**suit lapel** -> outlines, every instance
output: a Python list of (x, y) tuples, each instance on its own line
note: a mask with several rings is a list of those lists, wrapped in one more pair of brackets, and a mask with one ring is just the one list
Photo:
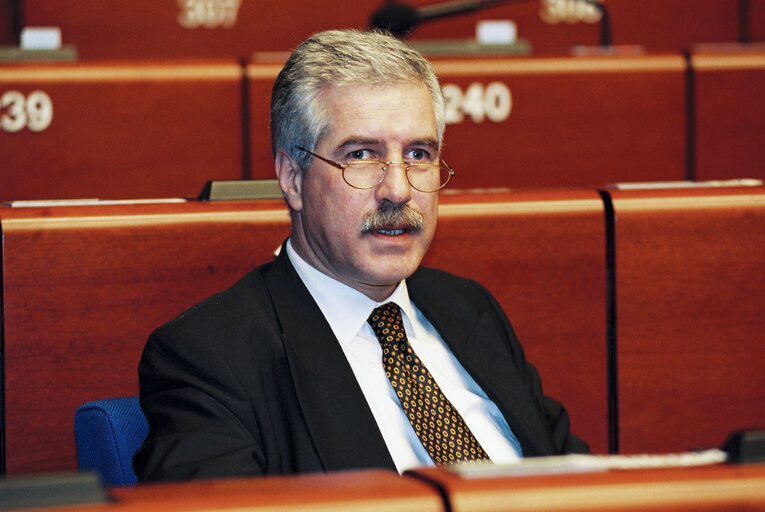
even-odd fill
[(282, 338), (300, 405), (315, 447), (326, 470), (371, 467), (395, 467), (367, 403), (341, 348), (320, 310), (290, 263), (284, 249), (266, 276), (266, 280), (282, 329)]
[(414, 302), (433, 325), (465, 369), (498, 407), (520, 442), (525, 455), (538, 455), (556, 453), (552, 439), (544, 434), (548, 428), (524, 381), (524, 375), (517, 370), (517, 364), (508, 348), (507, 337), (500, 318), (487, 306), (477, 317), (466, 314), (453, 313), (453, 309), (446, 304), (450, 299), (444, 295), (444, 289), (432, 290), (427, 279), (410, 279), (408, 288)]

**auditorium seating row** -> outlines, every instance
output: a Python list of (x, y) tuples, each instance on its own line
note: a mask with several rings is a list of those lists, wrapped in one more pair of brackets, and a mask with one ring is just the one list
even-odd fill
[[(439, 208), (439, 229), (423, 264), (471, 277), (485, 284), (507, 311), (530, 360), (540, 370), (546, 393), (562, 401), (570, 412), (573, 430), (586, 439), (596, 453), (670, 452), (720, 444), (730, 430), (765, 426), (765, 346), (760, 342), (765, 329), (765, 252), (765, 186), (726, 186), (624, 190), (575, 188), (535, 190), (442, 192)], [(151, 330), (202, 299), (231, 284), (254, 266), (269, 261), (290, 230), (288, 215), (281, 199), (231, 202), (170, 200), (154, 202), (106, 202), (82, 205), (0, 206), (2, 237), (2, 323), (4, 375), (3, 461), (8, 475), (72, 469), (76, 463), (72, 417), (77, 406), (90, 400), (137, 394), (137, 365), (142, 347)]]
[[(55, 0), (10, 0), (6, 9), (15, 1), (25, 26), (57, 26), (61, 28), (64, 44), (74, 45), (82, 58), (245, 57), (253, 51), (283, 51), (292, 48), (313, 32), (338, 27), (366, 28), (372, 14), (385, 4), (384, 0), (358, 0), (350, 10), (345, 1), (329, 0), (320, 3), (304, 1), (262, 3), (249, 0), (190, 0), (157, 2), (153, 0), (72, 0), (64, 7)], [(613, 43), (621, 45), (643, 45), (651, 51), (679, 51), (696, 43), (765, 41), (765, 0), (604, 0), (611, 23)], [(494, 4), (493, 8), (421, 23), (409, 37), (414, 41), (475, 38), (476, 23), (482, 20), (512, 20), (516, 23), (518, 37), (530, 46), (535, 54), (568, 53), (572, 47), (580, 45), (592, 46), (600, 43), (600, 13), (579, 0), (527, 0)], [(436, 0), (412, 0), (399, 2), (417, 8), (444, 2)]]
[[(765, 178), (765, 119), (759, 113), (765, 109), (765, 49), (705, 47), (686, 58), (680, 55), (656, 55), (547, 58), (434, 58), (434, 64), (442, 80), (447, 101), (447, 129), (443, 156), (457, 172), (450, 188), (555, 186), (601, 186), (616, 182), (727, 179), (733, 177)], [(268, 120), (270, 90), (284, 57), (260, 54), (244, 66), (235, 60), (48, 63), (6, 63), (0, 67), (0, 162), (0, 201), (33, 199), (195, 197), (206, 181), (273, 177)]]

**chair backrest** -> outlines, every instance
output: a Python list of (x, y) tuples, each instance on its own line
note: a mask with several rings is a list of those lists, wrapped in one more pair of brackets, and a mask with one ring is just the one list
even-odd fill
[(112, 486), (134, 486), (137, 479), (132, 467), (132, 458), (148, 433), (148, 424), (140, 407), (138, 396), (105, 399), (86, 403), (78, 408), (74, 416), (78, 464), (80, 470), (93, 469), (101, 474), (105, 484)]

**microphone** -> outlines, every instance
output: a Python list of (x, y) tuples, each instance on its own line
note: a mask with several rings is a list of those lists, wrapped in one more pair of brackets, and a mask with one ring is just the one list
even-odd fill
[[(400, 38), (406, 36), (421, 22), (467, 13), (505, 3), (520, 2), (529, 0), (454, 0), (425, 6), (418, 8), (398, 3), (394, 0), (390, 0), (371, 15), (370, 20), (370, 27), (385, 30)], [(597, 0), (579, 0), (598, 9), (601, 15), (601, 24), (600, 45), (606, 47), (611, 46), (611, 33), (609, 13), (603, 3)]]
[(411, 32), (418, 24), (422, 22), (471, 12), (501, 4), (528, 0), (454, 0), (416, 8), (408, 5), (390, 1), (373, 13), (370, 19), (370, 27), (385, 30), (398, 37), (404, 36)]

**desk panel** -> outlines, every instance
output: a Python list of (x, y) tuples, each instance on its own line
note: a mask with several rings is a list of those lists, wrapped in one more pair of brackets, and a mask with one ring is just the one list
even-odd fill
[(3, 325), (4, 329), (6, 462), (8, 475), (76, 468), (73, 419), (75, 408), (88, 400), (138, 394), (137, 367), (143, 345), (152, 330), (208, 296), (227, 287), (252, 268), (273, 258), (273, 252), (289, 234), (289, 219), (282, 200), (233, 203), (186, 203), (165, 205), (97, 206), (0, 209), (3, 239)]
[(236, 61), (187, 62), (79, 63), (0, 64), (0, 95), (3, 107), (0, 114), (0, 179), (3, 183), (0, 201), (94, 197), (111, 199), (196, 196), (206, 181), (213, 179), (242, 179), (242, 143), (241, 67)]
[(442, 193), (439, 210), (439, 224), (437, 234), (423, 263), (471, 278), (485, 285), (495, 296), (507, 314), (526, 352), (527, 359), (539, 369), (545, 393), (562, 402), (570, 413), (573, 432), (586, 440), (594, 451), (604, 454), (608, 449), (607, 404), (605, 232), (603, 206), (596, 192), (581, 190), (532, 190), (500, 194), (450, 195)]
[[(452, 59), (433, 59), (447, 98), (447, 125), (443, 156), (457, 172), (450, 188), (568, 186), (597, 186), (623, 181), (677, 180), (686, 178), (686, 136), (685, 61), (680, 55), (666, 56), (580, 58)], [(273, 81), (281, 67), (279, 63), (260, 61), (248, 65), (253, 176), (260, 178), (272, 177), (274, 173), (268, 131), (270, 92)]]
[(703, 180), (742, 178), (765, 178), (765, 115), (765, 93), (765, 45), (754, 48), (730, 46), (716, 49), (712, 47), (697, 50), (691, 60), (694, 70), (696, 133), (695, 141), (696, 155), (696, 179)]
[(620, 436), (621, 450), (626, 453), (684, 451), (688, 449), (720, 445), (731, 430), (765, 425), (765, 345), (761, 342), (765, 331), (765, 251), (765, 188), (759, 187), (664, 191), (613, 191), (616, 232), (616, 269)]
[[(151, 0), (70, 0), (65, 9), (55, 0), (24, 0), (25, 23), (30, 26), (61, 26), (65, 43), (75, 45), (83, 58), (205, 57), (244, 57), (255, 51), (287, 51), (315, 32), (338, 27), (365, 28), (371, 15), (383, 4), (382, 0), (358, 0), (350, 10), (346, 2), (335, 0), (318, 3), (303, 1), (281, 2), (255, 2), (251, 0), (182, 0), (158, 2)], [(738, 2), (731, 0), (608, 0), (606, 4), (611, 14), (614, 44), (641, 44), (652, 50), (678, 51), (695, 43), (736, 41), (738, 37)], [(412, 34), (412, 39), (474, 39), (476, 22), (487, 19), (516, 21), (519, 36), (528, 41), (537, 54), (566, 53), (575, 45), (599, 45), (599, 17), (593, 9), (573, 1), (542, 0), (515, 3), (422, 24)], [(433, 0), (411, 0), (403, 3), (413, 6), (433, 5)]]
[(727, 466), (723, 465), (639, 470), (617, 470), (593, 473), (543, 476), (519, 476), (467, 479), (443, 469), (422, 469), (412, 473), (443, 488), (453, 512), (548, 511), (569, 511), (576, 510), (595, 511), (652, 510), (676, 511), (765, 510), (765, 464), (745, 466)]
[(756, 42), (761, 42), (765, 41), (765, 0), (749, 0), (750, 7), (749, 14), (749, 28), (751, 41)]
[[(3, 251), (6, 463), (9, 474), (69, 469), (76, 467), (72, 416), (77, 406), (91, 399), (137, 394), (137, 366), (141, 350), (151, 330), (215, 292), (224, 288), (255, 266), (268, 261), (289, 232), (289, 217), (281, 200), (222, 203), (135, 204), (46, 208), (1, 208)], [(562, 401), (571, 413), (574, 431), (586, 439), (597, 452), (607, 450), (603, 212), (595, 191), (541, 191), (525, 193), (442, 195), (441, 224), (425, 263), (480, 280), (487, 285), (506, 309), (530, 358), (541, 372), (546, 392)]]
[[(416, 480), (402, 477), (391, 471), (371, 470), (297, 476), (200, 481), (185, 483), (140, 485), (129, 489), (116, 489), (110, 490), (115, 502), (101, 505), (88, 505), (87, 510), (94, 512), (130, 511), (153, 512), (212, 511), (239, 510), (270, 512), (312, 511), (319, 512), (357, 511), (364, 512), (390, 511), (413, 512), (446, 512), (443, 500), (434, 487)], [(63, 507), (54, 510), (82, 510), (82, 507)]]

